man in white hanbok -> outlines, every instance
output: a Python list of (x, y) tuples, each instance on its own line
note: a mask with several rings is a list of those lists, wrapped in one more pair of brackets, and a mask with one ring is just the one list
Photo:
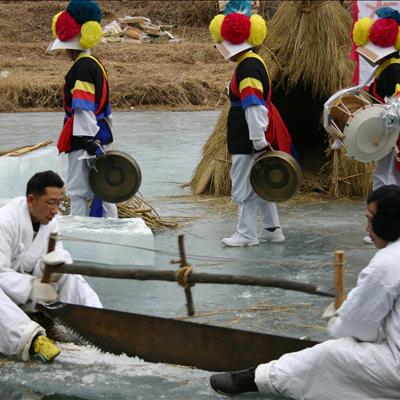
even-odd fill
[(51, 284), (40, 283), (43, 271), (43, 259), (47, 256), (46, 263), (71, 263), (72, 259), (68, 252), (64, 250), (60, 241), (57, 242), (55, 251), (46, 255), (50, 233), (58, 232), (56, 223), (53, 218), (58, 212), (62, 197), (63, 180), (53, 171), (46, 171), (35, 174), (28, 182), (26, 197), (18, 197), (0, 209), (0, 353), (9, 356), (16, 356), (25, 361), (29, 360), (32, 356), (43, 361), (50, 361), (61, 352), (56, 345), (46, 337), (45, 330), (37, 323), (31, 320), (24, 311), (34, 311), (36, 302), (51, 302), (56, 300), (94, 307), (103, 307), (97, 295), (80, 275), (54, 275)]
[(302, 351), (286, 354), (277, 360), (245, 370), (211, 375), (210, 381), (212, 388), (221, 394), (231, 395), (245, 392), (258, 391), (268, 394), (282, 395), (294, 399), (320, 400), (357, 399), (399, 399), (400, 389), (400, 187), (393, 185), (380, 187), (371, 193), (367, 200), (367, 230), (378, 251), (367, 266), (360, 273), (356, 287), (351, 291), (342, 306), (331, 318), (328, 324), (328, 329), (334, 340), (329, 340)]

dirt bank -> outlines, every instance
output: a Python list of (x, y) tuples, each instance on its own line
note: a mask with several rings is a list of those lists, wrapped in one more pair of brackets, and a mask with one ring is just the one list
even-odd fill
[[(140, 43), (104, 43), (98, 45), (94, 52), (104, 63), (109, 72), (113, 109), (122, 110), (145, 107), (190, 109), (213, 108), (225, 101), (221, 95), (233, 67), (223, 60), (212, 46), (207, 28), (207, 21), (215, 14), (216, 1), (185, 2), (153, 1), (100, 1), (103, 12), (103, 24), (126, 15), (145, 15), (156, 21), (163, 21), (174, 24), (173, 34), (182, 39), (182, 43), (170, 44)], [(0, 108), (0, 112), (14, 111), (53, 110), (61, 110), (61, 98), (60, 93), (64, 75), (71, 63), (62, 52), (46, 55), (44, 52), (51, 39), (50, 27), (52, 17), (65, 6), (68, 2), (36, 0), (32, 1), (0, 1), (0, 74)]]

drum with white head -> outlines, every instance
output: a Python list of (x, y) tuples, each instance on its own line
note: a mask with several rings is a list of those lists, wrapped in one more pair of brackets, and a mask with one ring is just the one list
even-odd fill
[(348, 156), (360, 161), (366, 162), (377, 161), (389, 154), (396, 144), (397, 136), (394, 132), (386, 132), (384, 125), (383, 114), (385, 110), (385, 105), (379, 103), (366, 93), (357, 87), (343, 90), (333, 95), (324, 105), (324, 126), (327, 131), (333, 138), (341, 141), (346, 149)]

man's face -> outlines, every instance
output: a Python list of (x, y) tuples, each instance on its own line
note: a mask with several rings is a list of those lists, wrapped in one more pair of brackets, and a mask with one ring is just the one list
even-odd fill
[(62, 199), (62, 189), (57, 187), (46, 187), (45, 194), (38, 196), (33, 194), (29, 194), (27, 198), (28, 206), (33, 223), (39, 223), (43, 225), (47, 225), (54, 217), (58, 213), (59, 209)]
[(380, 249), (385, 247), (389, 243), (388, 242), (382, 239), (374, 233), (372, 226), (372, 219), (375, 214), (376, 214), (377, 210), (377, 206), (376, 202), (372, 202), (367, 205), (366, 213), (365, 215), (367, 218), (367, 225), (366, 229), (371, 239), (374, 243), (377, 248)]

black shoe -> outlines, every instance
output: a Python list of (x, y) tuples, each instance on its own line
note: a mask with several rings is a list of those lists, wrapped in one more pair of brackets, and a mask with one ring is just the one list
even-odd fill
[(255, 383), (255, 367), (243, 370), (228, 372), (224, 373), (214, 374), (210, 377), (210, 384), (213, 389), (218, 393), (224, 395), (233, 395), (242, 393), (247, 392), (257, 392), (258, 389)]

